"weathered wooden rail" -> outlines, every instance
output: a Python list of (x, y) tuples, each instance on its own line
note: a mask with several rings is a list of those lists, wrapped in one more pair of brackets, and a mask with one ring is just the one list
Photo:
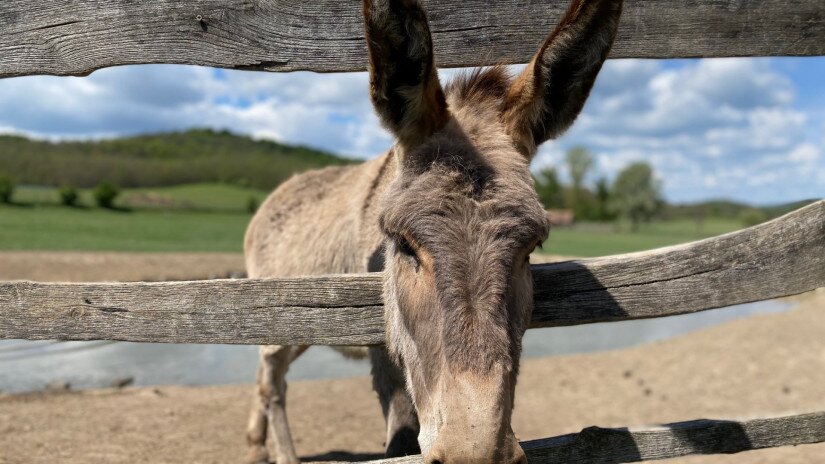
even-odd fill
[[(615, 464), (664, 459), (696, 454), (728, 454), (772, 447), (798, 445), (825, 442), (825, 411), (796, 415), (739, 421), (731, 420), (698, 420), (644, 428), (611, 428), (589, 427), (578, 433), (521, 443), (530, 463), (565, 464)], [(422, 461), (421, 455), (372, 461), (371, 464), (416, 464)]]
[[(50, 283), (12, 282), (0, 283), (0, 338), (84, 340), (120, 340), (144, 342), (266, 344), (378, 344), (383, 342), (383, 313), (380, 274), (364, 274), (282, 279), (141, 283)], [(671, 316), (795, 294), (825, 286), (825, 199), (770, 222), (741, 231), (693, 243), (646, 252), (533, 266), (536, 292), (532, 328)]]
[[(0, 78), (39, 74), (84, 75), (101, 68), (125, 64), (174, 63), (273, 71), (309, 70), (323, 72), (364, 70), (367, 64), (359, 0), (301, 2), (285, 0), (1, 0), (0, 5)], [(0, 281), (0, 338), (259, 344), (378, 344), (383, 342), (381, 283), (378, 275), (350, 275), (291, 279), (204, 281), (199, 282), (55, 284)], [(825, 286), (825, 200), (783, 217), (750, 229), (694, 243), (641, 253), (534, 266), (535, 304), (532, 328), (669, 316), (795, 294)], [(825, 5), (819, 0), (627, 0), (612, 58), (655, 58), (808, 55), (825, 55)], [(825, 412), (743, 421), (695, 421), (644, 429), (585, 429), (581, 433), (523, 443), (531, 463), (611, 463), (640, 461), (695, 454), (730, 453), (767, 447), (825, 442)], [(568, 5), (566, 0), (423, 0), (429, 10), (438, 65), (447, 67), (526, 62)], [(420, 457), (378, 461), (386, 464), (420, 462)]]
[[(103, 67), (128, 64), (157, 63), (183, 63), (242, 69), (281, 71), (310, 70), (323, 72), (364, 70), (367, 64), (360, 1), (318, 0), (308, 2), (284, 0), (159, 0), (141, 2), (130, 0), (2, 0), (0, 10), (0, 77), (40, 74), (83, 75)], [(627, 0), (612, 58), (657, 58), (792, 55), (825, 55), (825, 16), (821, 0)], [(425, 0), (433, 31), (437, 64), (442, 67), (473, 66), (483, 63), (525, 63), (566, 9), (567, 0)]]

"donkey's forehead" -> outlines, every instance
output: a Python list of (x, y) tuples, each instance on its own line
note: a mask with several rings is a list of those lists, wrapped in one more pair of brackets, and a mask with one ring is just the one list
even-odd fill
[(520, 242), (533, 240), (546, 235), (548, 226), (545, 214), (532, 187), (530, 175), (520, 176), (500, 175), (494, 171), (480, 173), (472, 169), (455, 169), (444, 166), (436, 166), (426, 172), (405, 180), (400, 178), (385, 200), (382, 221), (385, 228), (395, 232), (409, 232), (419, 240), (439, 240), (443, 235), (465, 234), (473, 232), (491, 234), (501, 238), (512, 238)]

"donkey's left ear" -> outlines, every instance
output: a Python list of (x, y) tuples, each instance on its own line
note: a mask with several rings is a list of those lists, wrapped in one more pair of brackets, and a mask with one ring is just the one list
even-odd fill
[(573, 0), (565, 15), (520, 76), (516, 79), (508, 92), (502, 118), (518, 147), (528, 158), (532, 158), (538, 145), (563, 133), (574, 121), (582, 109), (598, 74), (614, 40), (622, 8), (622, 0)]
[(370, 66), (370, 92), (373, 105), (384, 125), (392, 131), (404, 148), (412, 148), (442, 128), (449, 118), (444, 94), (439, 82), (434, 60), (431, 36), (425, 12), (418, 0), (363, 0), (365, 29)]

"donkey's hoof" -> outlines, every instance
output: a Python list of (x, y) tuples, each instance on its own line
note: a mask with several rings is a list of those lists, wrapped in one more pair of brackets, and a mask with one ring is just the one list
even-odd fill
[(294, 457), (278, 457), (275, 462), (275, 464), (300, 464), (301, 462), (298, 458)]
[(247, 453), (246, 458), (244, 462), (247, 464), (270, 464), (268, 453), (265, 447), (250, 447)]

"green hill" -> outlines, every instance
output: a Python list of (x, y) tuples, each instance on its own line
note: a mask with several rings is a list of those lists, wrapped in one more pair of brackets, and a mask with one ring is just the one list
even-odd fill
[(190, 130), (185, 132), (148, 135), (106, 140), (61, 142), (38, 141), (18, 136), (0, 136), (0, 174), (10, 175), (17, 184), (53, 186), (68, 185), (81, 188), (91, 187), (105, 180), (126, 188), (166, 186), (185, 184), (218, 182), (269, 190), (296, 172), (318, 167), (351, 163), (355, 161), (310, 148), (256, 140), (224, 131)]

